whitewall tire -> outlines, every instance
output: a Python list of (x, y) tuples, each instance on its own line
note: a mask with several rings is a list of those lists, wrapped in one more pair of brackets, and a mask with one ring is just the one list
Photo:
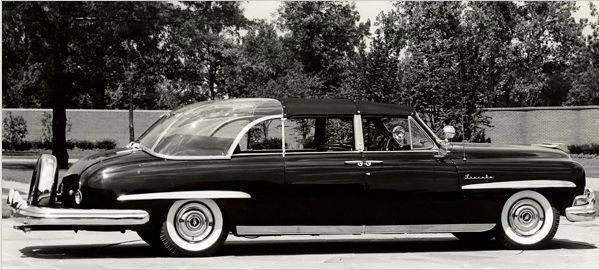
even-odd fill
[(559, 214), (546, 197), (538, 192), (529, 190), (514, 193), (504, 204), (501, 214), (501, 225), (497, 232), (497, 239), (506, 247), (512, 249), (531, 249), (540, 248), (548, 244), (554, 236), (557, 230), (559, 222)]
[(166, 218), (162, 224), (160, 232), (160, 238), (165, 249), (173, 256), (209, 256), (215, 253), (223, 244), (228, 234), (224, 221), (222, 212), (216, 203), (210, 199), (200, 199), (196, 200), (180, 200), (173, 203), (169, 209)]

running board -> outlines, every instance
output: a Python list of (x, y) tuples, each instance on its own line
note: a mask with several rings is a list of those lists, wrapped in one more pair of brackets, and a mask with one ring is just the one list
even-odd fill
[(481, 224), (430, 224), (408, 225), (379, 225), (357, 226), (266, 226), (236, 226), (237, 235), (349, 235), (372, 234), (387, 234), (410, 233), (440, 233), (463, 232), (482, 232), (490, 230), (494, 228), (496, 224), (492, 223), (483, 223)]

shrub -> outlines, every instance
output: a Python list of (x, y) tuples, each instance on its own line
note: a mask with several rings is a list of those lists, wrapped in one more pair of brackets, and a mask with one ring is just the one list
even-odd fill
[[(96, 141), (80, 140), (68, 140), (66, 143), (66, 148), (69, 149), (77, 148), (85, 150), (103, 149), (108, 150), (116, 148), (116, 142), (112, 140), (105, 139), (105, 140)], [(15, 143), (6, 140), (2, 140), (3, 145), (3, 149), (17, 150), (20, 151), (34, 149), (43, 149), (47, 150), (52, 148), (52, 141), (23, 141)]]
[(2, 136), (3, 144), (5, 149), (13, 149), (20, 146), (23, 142), (25, 137), (27, 134), (27, 127), (26, 122), (22, 116), (14, 116), (9, 112), (3, 120), (3, 131)]
[(94, 149), (95, 147), (95, 143), (91, 141), (83, 140), (76, 140), (78, 141), (73, 141), (75, 147), (81, 149)]
[(22, 151), (23, 150), (27, 150), (31, 149), (31, 143), (27, 141), (16, 142), (11, 142), (6, 140), (2, 140), (2, 147), (3, 149), (12, 150)]
[(587, 144), (578, 144), (568, 145), (568, 150), (569, 150), (571, 154), (578, 154), (599, 155), (599, 144), (597, 143), (591, 143)]
[(50, 141), (31, 141), (30, 144), (31, 148), (34, 149), (51, 149), (52, 147), (52, 142)]
[(112, 140), (101, 140), (96, 143), (96, 148), (100, 149), (104, 149), (108, 150), (116, 148), (116, 142)]

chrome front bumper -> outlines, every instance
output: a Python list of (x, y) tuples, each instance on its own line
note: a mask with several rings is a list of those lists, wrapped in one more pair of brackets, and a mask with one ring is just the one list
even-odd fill
[(573, 203), (572, 207), (566, 208), (566, 217), (570, 222), (590, 221), (597, 217), (599, 213), (599, 207), (596, 199), (595, 194), (592, 189), (586, 188), (583, 195), (576, 196)]
[(8, 195), (7, 202), (13, 210), (13, 217), (17, 223), (14, 227), (25, 231), (34, 230), (80, 230), (88, 229), (111, 230), (120, 230), (145, 224), (149, 221), (149, 213), (143, 210), (119, 209), (73, 209), (61, 208), (41, 207), (29, 205), (20, 195), (18, 191), (10, 190)]

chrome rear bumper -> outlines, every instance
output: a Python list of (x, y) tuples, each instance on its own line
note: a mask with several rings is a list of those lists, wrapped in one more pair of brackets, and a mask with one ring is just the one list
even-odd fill
[(17, 223), (14, 227), (25, 231), (32, 230), (66, 230), (89, 229), (89, 228), (110, 230), (112, 227), (116, 230), (120, 230), (145, 224), (149, 221), (149, 213), (143, 210), (119, 209), (72, 209), (62, 208), (40, 207), (30, 205), (23, 199), (17, 191), (10, 190), (8, 195), (7, 202), (13, 210), (13, 217)]
[(598, 216), (599, 212), (599, 207), (593, 190), (586, 188), (583, 195), (577, 196), (574, 200), (572, 207), (566, 208), (566, 217), (569, 221), (573, 222), (586, 221), (591, 221)]

